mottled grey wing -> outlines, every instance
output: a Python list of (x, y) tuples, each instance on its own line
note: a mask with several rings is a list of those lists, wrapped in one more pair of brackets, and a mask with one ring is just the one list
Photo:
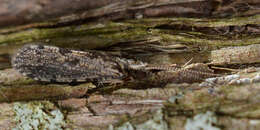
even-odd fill
[(125, 76), (121, 71), (121, 65), (114, 58), (110, 57), (105, 54), (96, 52), (87, 52), (71, 50), (56, 47), (39, 45), (26, 45), (18, 51), (18, 53), (13, 57), (12, 62), (13, 67), (21, 73), (26, 76), (32, 78), (36, 80), (52, 82), (76, 82), (99, 81), (105, 81), (113, 79), (121, 79)]

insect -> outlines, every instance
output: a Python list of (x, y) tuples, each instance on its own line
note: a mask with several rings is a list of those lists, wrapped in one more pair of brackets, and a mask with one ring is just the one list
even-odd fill
[(55, 82), (67, 83), (74, 82), (110, 82), (117, 79), (119, 80), (124, 78), (125, 76), (123, 69), (127, 62), (121, 59), (113, 57), (105, 53), (93, 51), (86, 52), (66, 49), (52, 46), (40, 45), (26, 45), (17, 52), (12, 59), (12, 66), (22, 74), (26, 76), (40, 81)]
[(199, 70), (175, 66), (169, 65), (154, 65), (145, 63), (138, 61), (116, 57), (114, 57), (108, 54), (103, 52), (93, 51), (86, 51), (88, 52), (73, 50), (65, 49), (52, 46), (40, 45), (26, 45), (17, 52), (12, 59), (12, 66), (21, 73), (26, 76), (32, 78), (36, 80), (50, 82), (73, 83), (87, 82), (100, 83), (115, 83), (125, 81), (129, 82), (128, 78), (135, 83), (139, 84), (143, 83), (145, 84), (149, 84), (152, 86), (162, 86), (168, 83), (194, 82), (198, 82), (202, 81), (206, 78), (220, 76), (210, 72), (206, 72)]

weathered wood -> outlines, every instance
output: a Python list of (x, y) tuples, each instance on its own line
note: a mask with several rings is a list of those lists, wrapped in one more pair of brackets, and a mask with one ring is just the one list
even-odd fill
[(223, 48), (219, 50), (212, 51), (210, 59), (212, 60), (211, 63), (211, 64), (220, 65), (239, 64), (243, 64), (258, 63), (260, 62), (260, 44), (254, 44), (252, 45), (247, 46), (231, 47), (227, 48)]
[[(85, 0), (76, 1), (22, 0), (13, 0), (11, 1), (0, 1), (0, 69), (0, 98), (0, 102), (11, 102), (0, 104), (0, 129), (23, 128), (28, 130), (27, 124), (23, 125), (24, 121), (37, 129), (42, 129), (52, 123), (58, 122), (58, 127), (76, 129), (83, 129), (132, 128), (141, 129), (145, 128), (152, 129), (188, 129), (196, 127), (202, 128), (206, 126), (215, 129), (259, 129), (259, 94), (260, 68), (247, 68), (252, 65), (259, 66), (258, 53), (246, 54), (249, 58), (242, 55), (245, 48), (250, 51), (256, 49), (246, 45), (259, 44), (260, 25), (259, 0), (235, 0), (231, 1), (217, 0), (186, 0), (182, 1), (172, 0), (147, 0), (105, 1), (99, 0), (95, 1)], [(186, 63), (206, 63), (212, 67), (217, 64), (219, 68), (234, 66), (246, 69), (234, 75), (208, 79), (199, 83), (179, 83), (163, 85), (165, 87), (153, 88), (149, 84), (135, 83), (129, 88), (123, 88), (132, 84), (121, 85), (112, 85), (100, 84), (100, 88), (89, 83), (72, 86), (67, 84), (43, 84), (21, 76), (10, 67), (9, 59), (22, 45), (35, 42), (80, 50), (97, 49), (105, 51), (113, 55), (134, 59), (154, 64), (175, 64), (182, 65)], [(235, 48), (226, 51), (219, 49), (224, 47), (244, 45), (241, 49)], [(236, 61), (225, 64), (225, 60), (236, 58)], [(225, 53), (224, 61), (218, 59), (222, 58), (218, 52)], [(228, 55), (233, 51), (237, 51), (235, 57)], [(148, 82), (154, 77), (146, 77)], [(216, 58), (210, 54), (217, 53)], [(145, 77), (139, 76), (140, 81)], [(193, 74), (187, 76), (192, 78)], [(225, 70), (233, 70), (229, 68)], [(20, 101), (15, 103), (12, 101)]]
[[(20, 31), (13, 33), (0, 35), (0, 57), (6, 62), (10, 61), (7, 59), (20, 47), (24, 44), (31, 43), (38, 43), (49, 44), (61, 47), (68, 48), (81, 49), (81, 50), (106, 48), (106, 49), (116, 55), (132, 59), (133, 58), (137, 58), (145, 62), (161, 64), (175, 64), (173, 63), (183, 64), (192, 59), (194, 63), (199, 62), (209, 62), (208, 58), (210, 55), (208, 51), (228, 46), (233, 46), (255, 44), (259, 43), (259, 15), (242, 18), (220, 19), (214, 19), (174, 18), (168, 18), (148, 19), (132, 20), (121, 22), (110, 22), (99, 24), (92, 24), (76, 26), (40, 29), (36, 28), (30, 30)], [(1, 62), (0, 66), (7, 67), (8, 64)]]
[(78, 1), (72, 0), (63, 1), (41, 0), (14, 0), (10, 1), (0, 0), (0, 27), (5, 27), (11, 25), (18, 25), (37, 22), (56, 21), (58, 24), (47, 24), (45, 25), (35, 24), (31, 26), (45, 27), (48, 26), (50, 27), (55, 26), (63, 26), (67, 24), (83, 22), (97, 21), (126, 19), (141, 18), (158, 17), (165, 16), (169, 17), (173, 16), (196, 17), (219, 17), (242, 16), (246, 16), (253, 15), (259, 13), (259, 0), (246, 0), (248, 1), (236, 0), (227, 2), (223, 0), (185, 0), (181, 1), (173, 0), (167, 1), (169, 0), (126, 0), (122, 1), (118, 0), (95, 0), (97, 1), (89, 0), (82, 0)]
[(30, 79), (24, 77), (12, 69), (8, 69), (6, 70), (1, 70), (0, 73), (0, 102), (4, 102), (23, 101), (35, 100), (52, 99), (56, 99), (57, 100), (70, 98), (75, 97), (82, 97), (86, 95), (89, 89), (91, 89), (95, 88), (95, 86), (91, 84), (83, 84), (75, 86), (74, 87), (67, 84), (56, 84), (44, 83), (36, 82)]

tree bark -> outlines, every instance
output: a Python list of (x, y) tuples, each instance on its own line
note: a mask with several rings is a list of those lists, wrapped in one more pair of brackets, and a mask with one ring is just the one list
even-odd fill
[[(219, 17), (247, 16), (254, 15), (259, 13), (259, 4), (260, 4), (258, 0), (250, 0), (246, 1), (240, 0), (229, 1), (219, 0), (186, 0), (182, 1), (172, 0), (169, 1), (165, 0), (156, 1), (150, 0), (127, 0), (123, 1), (117, 0), (98, 0), (94, 1), (88, 0), (82, 0), (78, 1), (70, 0), (64, 1), (54, 0), (56, 1), (48, 0), (24, 0), (22, 1), (18, 0), (6, 1), (2, 0), (0, 3), (0, 26), (4, 27), (12, 25), (19, 25), (37, 22), (55, 21), (55, 25), (59, 25), (63, 26), (67, 24), (82, 22), (113, 20), (140, 18), (163, 17), (161, 16), (174, 17)], [(55, 26), (51, 24), (47, 26)]]
[[(217, 0), (186, 0), (182, 1), (172, 0), (95, 0), (82, 0), (76, 1), (70, 0), (64, 1), (54, 0), (0, 0), (0, 103), (0, 118), (0, 129), (23, 128), (27, 126), (36, 126), (39, 130), (51, 125), (55, 122), (56, 128), (89, 129), (128, 128), (147, 129), (188, 129), (192, 126), (201, 128), (205, 126), (218, 129), (232, 129), (236, 128), (256, 130), (260, 128), (259, 121), (260, 117), (259, 110), (259, 75), (260, 11), (260, 0), (235, 0), (231, 1)], [(52, 45), (65, 48), (71, 48), (79, 50), (91, 50), (105, 51), (115, 56), (138, 60), (151, 64), (162, 65), (176, 64), (180, 65), (202, 63), (223, 76), (196, 83), (179, 83), (168, 84), (163, 87), (152, 87), (146, 84), (122, 85), (104, 85), (96, 86), (90, 83), (79, 84), (72, 86), (68, 84), (60, 84), (40, 83), (22, 76), (13, 69), (11, 69), (10, 60), (13, 54), (23, 45), (31, 43)], [(33, 123), (32, 119), (40, 121), (38, 126)], [(26, 114), (22, 112), (31, 112)]]

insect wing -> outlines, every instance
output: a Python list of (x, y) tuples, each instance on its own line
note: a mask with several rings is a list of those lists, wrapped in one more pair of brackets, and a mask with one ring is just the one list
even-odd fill
[(18, 51), (18, 53), (13, 57), (12, 62), (13, 67), (21, 73), (26, 76), (32, 78), (36, 80), (52, 82), (75, 82), (98, 81), (104, 81), (112, 79), (120, 79), (124, 76), (120, 71), (120, 66), (110, 57), (104, 54), (96, 52), (87, 52), (65, 49), (56, 47), (39, 45), (26, 45)]

